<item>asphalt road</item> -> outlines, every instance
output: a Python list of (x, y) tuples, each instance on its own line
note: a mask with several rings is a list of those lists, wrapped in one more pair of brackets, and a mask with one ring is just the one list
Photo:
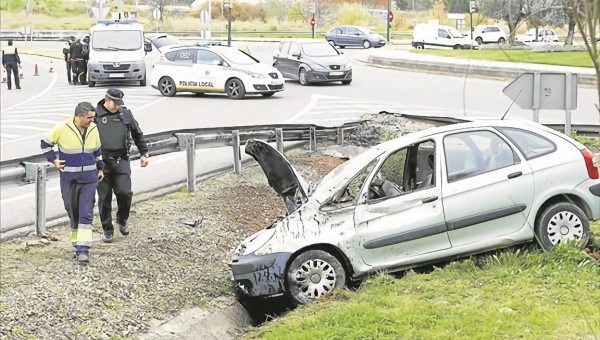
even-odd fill
[[(176, 129), (291, 122), (311, 122), (325, 125), (353, 119), (369, 112), (376, 112), (386, 109), (409, 113), (492, 118), (501, 117), (511, 104), (510, 100), (502, 94), (502, 89), (509, 83), (500, 81), (395, 71), (354, 63), (354, 82), (346, 87), (340, 84), (319, 85), (304, 87), (295, 82), (287, 81), (285, 90), (270, 98), (252, 97), (240, 101), (230, 100), (224, 95), (209, 95), (204, 97), (182, 94), (172, 98), (163, 97), (151, 87), (121, 86), (125, 93), (125, 103), (134, 113), (145, 133), (153, 133)], [(68, 86), (63, 62), (54, 59), (52, 66), (57, 72), (49, 74), (50, 59), (23, 55), (24, 68), (23, 90), (5, 91), (6, 85), (2, 84), (2, 107), (0, 112), (1, 140), (1, 161), (9, 160), (39, 153), (39, 140), (41, 135), (55, 123), (71, 115), (76, 104), (81, 101), (97, 102), (102, 99), (107, 86), (95, 88)], [(579, 88), (578, 108), (573, 114), (573, 123), (600, 123), (600, 118), (594, 105), (598, 100), (595, 90)], [(278, 43), (252, 43), (236, 42), (233, 44), (247, 46), (252, 55), (263, 62), (270, 63)], [(560, 111), (541, 112), (541, 122), (564, 123), (564, 113)], [(513, 106), (506, 118), (532, 118), (532, 112)], [(63, 44), (52, 42), (48, 43), (36, 42), (32, 48), (61, 50)], [(344, 54), (350, 57), (366, 51), (361, 49), (343, 49)], [(38, 63), (40, 76), (34, 77), (31, 65)], [(153, 60), (157, 55), (155, 50), (148, 58)]]

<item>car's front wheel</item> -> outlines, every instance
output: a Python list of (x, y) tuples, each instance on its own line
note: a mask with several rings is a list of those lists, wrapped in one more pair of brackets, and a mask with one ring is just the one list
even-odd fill
[(306, 86), (310, 84), (310, 83), (308, 80), (308, 78), (307, 73), (305, 69), (301, 69), (299, 73), (299, 81), (301, 85)]
[(164, 96), (171, 97), (175, 96), (176, 92), (177, 92), (176, 89), (175, 84), (172, 78), (168, 77), (164, 77), (159, 80), (159, 84), (158, 85), (160, 93)]
[(578, 247), (583, 248), (587, 245), (590, 235), (590, 229), (589, 222), (586, 215), (579, 207), (572, 203), (563, 202), (552, 205), (545, 209), (536, 221), (535, 232), (538, 242), (545, 250), (550, 250), (560, 244), (562, 244), (574, 242)]
[(226, 92), (229, 97), (229, 98), (236, 99), (240, 99), (244, 97), (246, 92), (245, 89), (244, 85), (241, 80), (236, 78), (231, 78), (226, 84)]
[(335, 287), (343, 287), (346, 282), (346, 273), (340, 261), (334, 256), (322, 250), (309, 250), (297, 256), (290, 265), (287, 271), (286, 287), (294, 304), (299, 305), (306, 304), (331, 293)]

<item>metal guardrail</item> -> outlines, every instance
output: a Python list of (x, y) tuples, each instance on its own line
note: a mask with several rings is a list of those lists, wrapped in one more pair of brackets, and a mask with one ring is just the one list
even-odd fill
[[(10, 39), (28, 41), (47, 41), (66, 40), (70, 36), (79, 36), (88, 31), (84, 30), (34, 30), (32, 34), (26, 34), (20, 29), (0, 29), (0, 40), (6, 40)], [(308, 29), (304, 31), (231, 31), (232, 37), (276, 38), (311, 38), (311, 31)], [(200, 31), (161, 31), (160, 33), (172, 35), (178, 37), (200, 37)], [(408, 31), (391, 32), (391, 39), (400, 40), (408, 40), (412, 39), (412, 32)], [(227, 37), (227, 31), (216, 30), (211, 32), (212, 37)], [(325, 36), (326, 31), (316, 31), (315, 36), (321, 38)], [(558, 37), (562, 39), (566, 38), (566, 34)], [(376, 32), (385, 35), (386, 31)], [(150, 30), (146, 33), (157, 33), (154, 31)]]
[[(317, 151), (317, 141), (336, 141), (343, 145), (344, 135), (347, 130), (354, 131), (361, 121), (336, 127), (323, 127), (311, 124), (247, 126), (224, 128), (192, 129), (161, 133), (147, 136), (149, 152), (153, 156), (186, 150), (187, 163), (187, 190), (194, 193), (196, 180), (195, 171), (195, 150), (228, 146), (233, 147), (234, 169), (235, 174), (241, 174), (241, 146), (246, 144), (250, 139), (260, 139), (269, 142), (276, 142), (278, 151), (283, 153), (284, 142), (309, 141), (311, 151)], [(48, 163), (43, 155), (38, 155), (16, 160), (6, 161), (1, 163), (0, 178), (2, 182), (14, 180), (26, 184), (35, 183), (36, 215), (35, 224), (37, 236), (46, 236), (46, 183), (48, 179), (48, 172), (56, 172), (55, 168)], [(140, 155), (136, 148), (132, 147), (131, 159), (137, 159)]]

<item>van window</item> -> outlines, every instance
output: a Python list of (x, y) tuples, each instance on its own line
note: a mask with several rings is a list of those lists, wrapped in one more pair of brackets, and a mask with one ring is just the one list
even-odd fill
[(438, 37), (440, 38), (449, 39), (450, 37), (450, 36), (446, 30), (442, 29), (438, 29)]
[(96, 31), (92, 33), (91, 41), (93, 50), (131, 51), (142, 49), (142, 31), (138, 30), (109, 30), (105, 31)]

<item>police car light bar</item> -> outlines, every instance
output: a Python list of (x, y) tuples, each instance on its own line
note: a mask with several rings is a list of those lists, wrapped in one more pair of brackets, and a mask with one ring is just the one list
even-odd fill
[(196, 46), (218, 46), (222, 45), (222, 41), (204, 41), (200, 40), (196, 42)]
[(132, 24), (139, 23), (138, 20), (120, 20), (117, 19), (113, 20), (100, 20), (96, 23), (99, 24), (109, 25), (120, 24)]

